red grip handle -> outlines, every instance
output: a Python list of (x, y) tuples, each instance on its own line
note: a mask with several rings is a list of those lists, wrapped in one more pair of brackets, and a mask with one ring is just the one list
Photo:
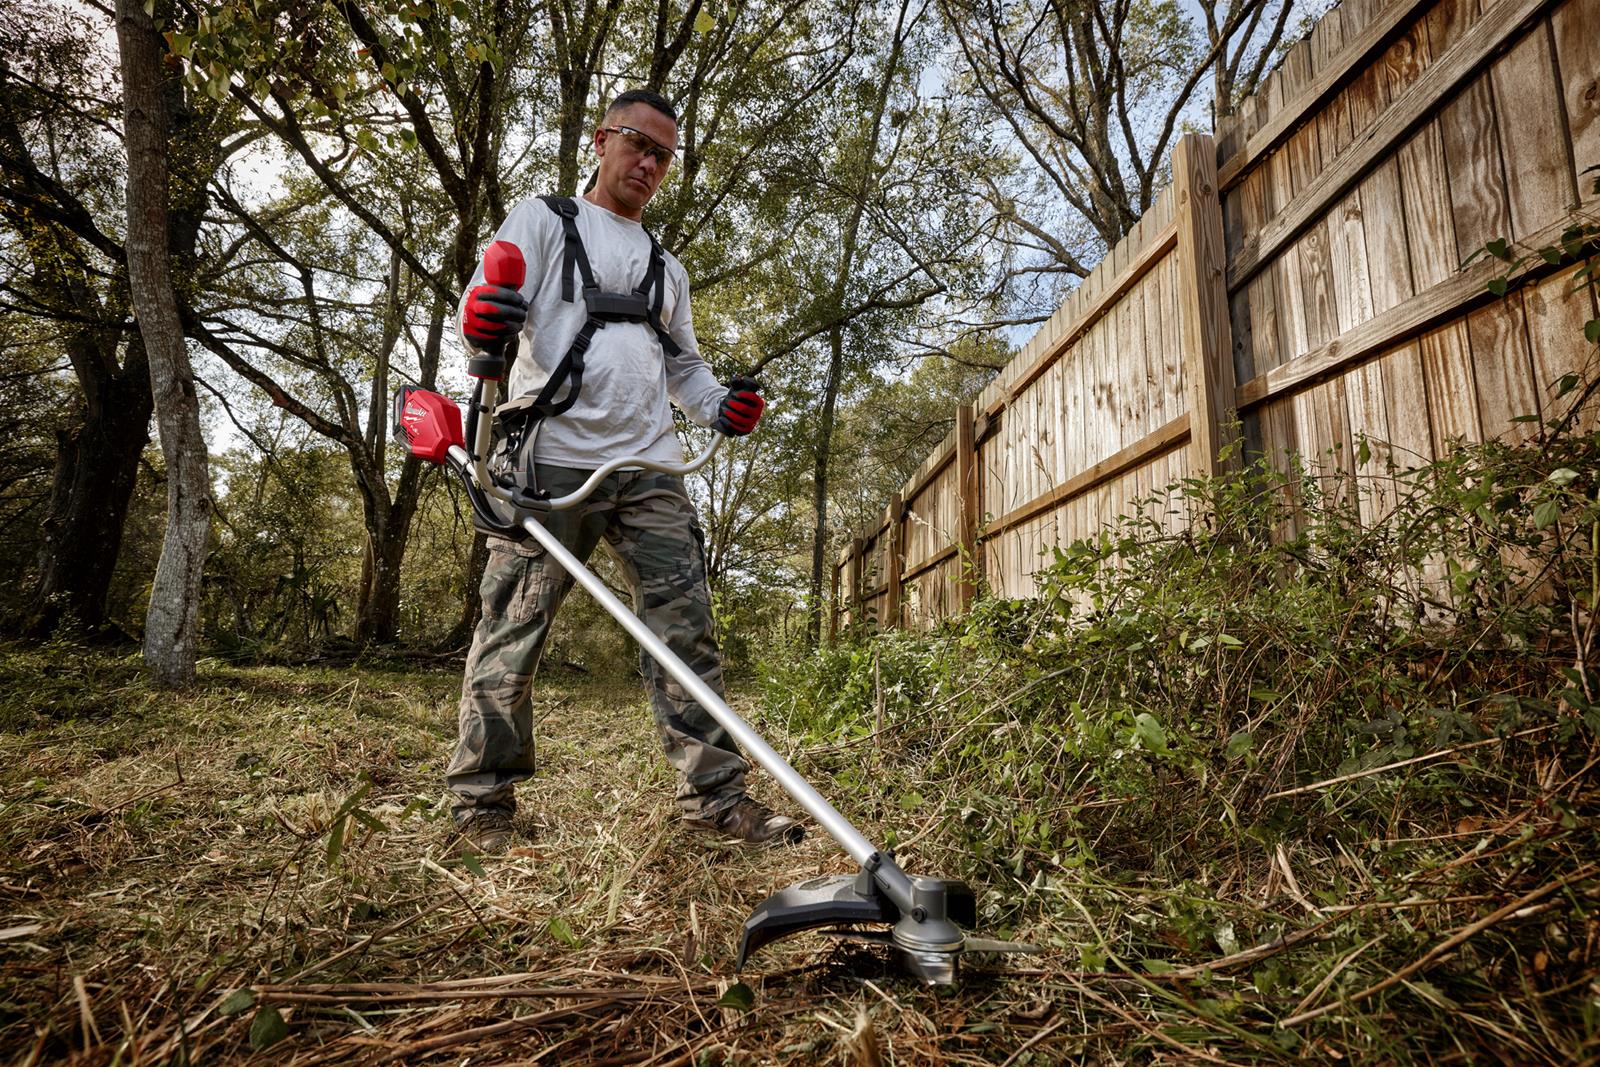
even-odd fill
[(523, 258), (517, 246), (507, 241), (494, 241), (484, 255), (484, 277), (487, 284), (507, 288), (520, 289), (525, 280), (525, 266)]

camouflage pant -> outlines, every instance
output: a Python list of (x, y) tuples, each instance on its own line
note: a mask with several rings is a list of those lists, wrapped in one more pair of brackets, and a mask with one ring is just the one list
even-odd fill
[[(492, 537), (481, 586), (482, 614), (469, 652), (458, 719), (458, 744), (445, 776), (458, 818), (473, 807), (515, 808), (514, 784), (534, 774), (531, 682), (555, 614), (575, 580), (536, 543)], [(602, 537), (620, 562), (641, 619), (720, 696), (724, 691), (706, 581), (702, 534), (680, 478), (647, 471), (625, 471), (612, 474), (578, 507), (546, 515), (544, 525), (581, 561), (586, 561)], [(641, 663), (662, 748), (682, 777), (676, 796), (686, 815), (713, 814), (744, 793), (747, 765), (731, 738), (651, 657), (641, 651)], [(539, 485), (557, 496), (576, 490), (590, 472), (538, 464)]]

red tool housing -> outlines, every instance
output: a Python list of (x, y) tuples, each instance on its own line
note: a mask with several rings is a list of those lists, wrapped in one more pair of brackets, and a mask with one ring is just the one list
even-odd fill
[(464, 446), (461, 410), (454, 401), (439, 393), (407, 386), (396, 395), (394, 416), (395, 436), (402, 441), (413, 455), (432, 463), (443, 463), (451, 446)]

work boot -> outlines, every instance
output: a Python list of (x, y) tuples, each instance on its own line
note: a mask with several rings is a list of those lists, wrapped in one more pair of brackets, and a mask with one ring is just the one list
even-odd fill
[(705, 817), (686, 817), (684, 821), (689, 827), (720, 834), (731, 840), (754, 844), (774, 843), (797, 844), (804, 838), (804, 827), (793, 818), (775, 813), (766, 806), (745, 795), (727, 808)]
[(512, 816), (510, 812), (500, 808), (469, 808), (464, 814), (457, 817), (455, 824), (456, 839), (455, 846), (458, 852), (471, 851), (478, 854), (493, 855), (503, 853), (514, 835)]

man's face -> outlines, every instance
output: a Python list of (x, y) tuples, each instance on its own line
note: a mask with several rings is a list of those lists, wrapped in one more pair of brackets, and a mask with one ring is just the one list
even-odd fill
[[(638, 218), (664, 179), (671, 163), (661, 159), (657, 148), (675, 151), (678, 144), (678, 132), (672, 120), (648, 104), (636, 103), (609, 112), (594, 136), (594, 146), (600, 160), (595, 199), (603, 206), (627, 217)], [(620, 127), (637, 133), (619, 132)], [(645, 144), (639, 133), (651, 143)]]

